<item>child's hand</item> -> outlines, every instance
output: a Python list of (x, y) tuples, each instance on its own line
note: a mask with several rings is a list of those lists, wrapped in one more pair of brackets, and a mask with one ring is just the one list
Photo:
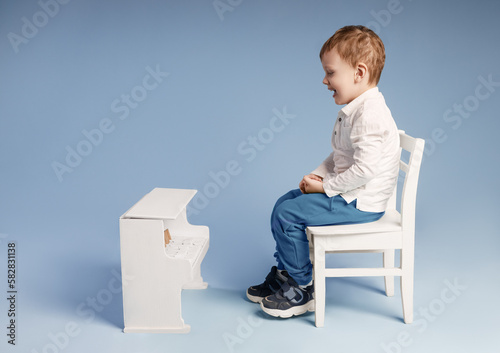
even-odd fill
[(303, 177), (302, 181), (299, 183), (299, 187), (302, 193), (306, 194), (309, 193), (324, 193), (323, 184), (323, 178), (317, 175), (313, 174), (309, 174), (309, 175)]

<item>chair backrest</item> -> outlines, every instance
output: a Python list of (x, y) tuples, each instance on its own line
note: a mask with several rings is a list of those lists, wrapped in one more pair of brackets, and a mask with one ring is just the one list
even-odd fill
[[(403, 187), (401, 193), (401, 212), (403, 229), (414, 229), (415, 216), (416, 198), (419, 174), (425, 146), (425, 140), (418, 138), (414, 138), (408, 135), (403, 131), (400, 130), (400, 147), (409, 153), (409, 158), (408, 162), (401, 160), (399, 166), (404, 175), (403, 182)], [(388, 203), (387, 209), (396, 209), (397, 188), (399, 184), (399, 181)], [(400, 156), (404, 156), (402, 152)]]

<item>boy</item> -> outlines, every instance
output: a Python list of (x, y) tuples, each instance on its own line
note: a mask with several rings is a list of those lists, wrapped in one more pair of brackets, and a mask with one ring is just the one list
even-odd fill
[(397, 182), (400, 155), (398, 130), (384, 99), (377, 86), (385, 61), (385, 50), (381, 39), (371, 30), (363, 26), (347, 26), (338, 30), (321, 48), (320, 57), (325, 74), (323, 82), (332, 93), (336, 104), (345, 105), (338, 114), (332, 136), (333, 151), (320, 166), (300, 181), (298, 189), (290, 191), (277, 201), (271, 215), (271, 228), (276, 244), (275, 258), (277, 262), (262, 284), (248, 288), (247, 296), (251, 301), (259, 303), (264, 311), (272, 316), (289, 317), (314, 310), (312, 271), (312, 265), (309, 258), (309, 246), (305, 231), (308, 226), (372, 222), (383, 216), (387, 203)]

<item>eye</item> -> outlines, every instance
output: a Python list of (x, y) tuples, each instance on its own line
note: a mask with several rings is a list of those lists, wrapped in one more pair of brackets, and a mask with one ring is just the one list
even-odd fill
[(329, 76), (333, 76), (334, 72), (332, 71), (328, 71), (327, 74)]

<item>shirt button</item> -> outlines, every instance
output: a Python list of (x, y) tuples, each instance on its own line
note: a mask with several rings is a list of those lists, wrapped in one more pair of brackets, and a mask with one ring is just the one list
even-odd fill
[(341, 120), (343, 119), (339, 117), (339, 122), (343, 121)]
[(336, 135), (336, 131), (334, 131), (334, 135)]

